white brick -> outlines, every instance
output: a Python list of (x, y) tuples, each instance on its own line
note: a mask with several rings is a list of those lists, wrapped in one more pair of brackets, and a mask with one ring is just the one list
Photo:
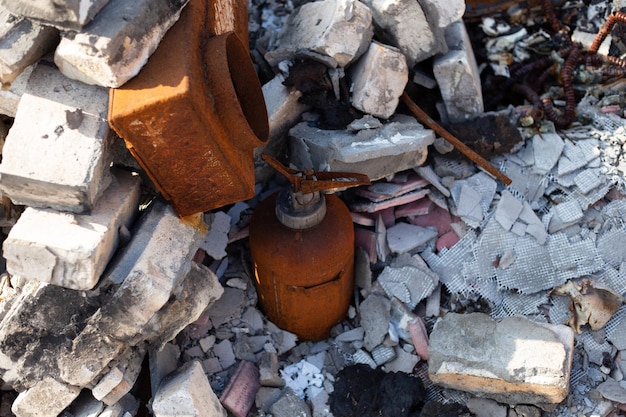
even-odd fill
[[(429, 16), (432, 15), (436, 17), (436, 24), (438, 27), (443, 29), (462, 18), (466, 9), (466, 5), (464, 0), (449, 0), (444, 2), (437, 0), (420, 0), (418, 1)], [(427, 12), (432, 9), (432, 14)], [(432, 21), (431, 24), (435, 24)]]
[(123, 226), (128, 227), (138, 210), (140, 194), (140, 178), (124, 171), (120, 171), (111, 185), (107, 189), (89, 214), (76, 214), (48, 209), (27, 208), (11, 230), (3, 245), (3, 255), (7, 261), (7, 270), (12, 274), (73, 289), (84, 290), (92, 289), (98, 281), (119, 243), (119, 228)]
[(58, 31), (50, 27), (43, 26), (22, 17), (16, 16), (0, 5), (0, 82), (4, 84), (13, 82), (18, 75), (26, 68), (34, 63), (46, 53), (52, 50), (58, 39)]
[(405, 56), (397, 49), (377, 42), (372, 42), (367, 51), (351, 68), (351, 74), (353, 83), (352, 94), (352, 105), (365, 113), (385, 119), (389, 118), (394, 114), (399, 102), (399, 98), (402, 94), (408, 81), (408, 69)]
[(508, 404), (532, 404), (545, 408), (550, 408), (564, 400), (568, 396), (574, 344), (574, 331), (568, 326), (533, 322), (523, 317), (507, 317), (498, 322), (483, 313), (460, 314), (449, 313), (436, 323), (430, 335), (429, 356), (429, 379), (435, 383), (446, 387), (470, 392)]
[(29, 389), (20, 393), (12, 405), (11, 410), (17, 417), (56, 417), (80, 395), (81, 388), (67, 385), (50, 378), (45, 378)]
[(285, 59), (289, 59), (297, 52), (301, 50), (309, 50), (333, 58), (340, 67), (344, 67), (360, 56), (367, 48), (373, 36), (372, 14), (369, 8), (359, 1), (355, 0), (324, 0), (304, 4), (294, 13), (289, 16), (279, 38), (279, 45), (277, 49), (266, 54), (265, 58), (273, 65)]
[(63, 36), (55, 52), (55, 62), (63, 74), (70, 78), (79, 80), (85, 83), (109, 87), (119, 87), (137, 74), (157, 47), (166, 32), (179, 19), (181, 9), (187, 4), (188, 0), (145, 0), (141, 1), (111, 0), (109, 4), (100, 12), (92, 22), (80, 32)]
[(109, 0), (4, 0), (0, 0), (0, 4), (2, 4), (15, 13), (42, 21), (49, 25), (67, 28), (78, 29), (90, 21), (102, 7), (106, 5)]
[(446, 30), (446, 39), (449, 49), (447, 53), (436, 57), (433, 64), (434, 75), (438, 83), (449, 119), (453, 122), (458, 122), (478, 116), (484, 111), (483, 99), (480, 78), (473, 50), (465, 27), (462, 21), (457, 21), (449, 26)]
[(213, 391), (200, 363), (196, 361), (192, 361), (185, 364), (169, 377), (164, 380), (154, 398), (152, 406), (155, 417), (227, 417), (226, 411)]
[(68, 79), (49, 63), (40, 62), (33, 72), (18, 106), (16, 117), (3, 149), (3, 157), (0, 166), (0, 188), (16, 204), (38, 207), (47, 207), (65, 211), (82, 212), (91, 208), (102, 191), (110, 182), (109, 163), (107, 152), (111, 138), (107, 121), (108, 93), (104, 88), (90, 86)]

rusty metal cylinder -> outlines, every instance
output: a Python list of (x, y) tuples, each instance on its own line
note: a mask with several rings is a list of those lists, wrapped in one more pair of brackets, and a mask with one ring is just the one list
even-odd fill
[[(354, 282), (354, 231), (350, 212), (342, 201), (334, 195), (317, 195), (299, 219), (300, 213), (295, 213), (285, 208), (294, 195), (283, 192), (273, 194), (258, 205), (251, 220), (249, 241), (260, 303), (269, 319), (280, 328), (294, 333), (302, 340), (320, 340), (328, 337), (332, 327), (345, 317), (353, 294)], [(313, 199), (313, 194), (299, 194), (298, 199)]]

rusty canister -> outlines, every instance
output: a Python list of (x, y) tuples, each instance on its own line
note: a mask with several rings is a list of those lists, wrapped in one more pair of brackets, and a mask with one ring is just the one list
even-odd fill
[[(335, 195), (296, 194), (281, 190), (265, 200), (255, 209), (250, 226), (250, 248), (260, 303), (269, 319), (280, 328), (295, 333), (301, 340), (318, 340), (327, 338), (332, 327), (344, 318), (348, 310), (353, 291), (354, 273), (354, 233), (351, 215), (344, 203)], [(290, 202), (298, 198), (308, 204), (305, 211), (299, 215)]]

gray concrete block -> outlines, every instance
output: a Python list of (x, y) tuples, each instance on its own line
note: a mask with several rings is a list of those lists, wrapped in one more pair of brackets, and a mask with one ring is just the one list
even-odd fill
[(553, 325), (534, 322), (522, 317), (508, 317), (497, 322), (487, 315), (481, 313), (463, 314), (449, 313), (436, 323), (430, 335), (429, 356), (429, 378), (436, 384), (451, 388), (470, 392), (508, 404), (533, 404), (549, 410), (568, 396), (573, 351), (574, 335), (572, 328), (562, 325)]
[(473, 50), (463, 21), (457, 21), (449, 26), (444, 33), (450, 51), (436, 57), (433, 64), (433, 71), (441, 92), (449, 120), (453, 122), (459, 122), (476, 117), (484, 112), (484, 106), (480, 78)]
[(111, 181), (107, 151), (110, 139), (110, 130), (107, 122), (108, 94), (107, 89), (87, 85), (65, 78), (54, 66), (42, 61), (37, 65), (27, 84), (26, 90), (20, 101), (14, 123), (9, 132), (3, 150), (3, 157), (0, 166), (0, 188), (15, 204), (52, 208), (63, 211), (82, 212), (91, 209), (102, 192)]
[(21, 392), (13, 403), (11, 410), (17, 417), (56, 417), (80, 395), (81, 388), (67, 385), (50, 378), (45, 378), (37, 384), (26, 391)]
[(54, 48), (59, 39), (59, 35), (56, 29), (38, 24), (22, 17), (14, 14), (0, 4), (0, 83), (6, 84), (12, 83), (20, 73)]
[(0, 3), (16, 14), (21, 15), (44, 22), (49, 26), (55, 26), (68, 29), (79, 29), (90, 21), (110, 0), (4, 0), (0, 0)]
[(419, 166), (425, 162), (427, 155), (427, 146), (433, 143), (435, 135), (431, 130), (425, 129), (411, 117), (400, 122), (389, 123), (378, 129), (372, 129), (362, 130), (357, 133), (333, 130), (324, 130), (308, 126), (306, 123), (300, 123), (289, 131), (290, 139), (290, 157), (295, 166), (312, 168), (323, 171), (340, 171), (355, 172), (365, 174), (373, 181), (401, 171)]
[(207, 228), (202, 219), (202, 213), (182, 219), (178, 217), (171, 207), (158, 198), (142, 218), (131, 241), (127, 245), (121, 257), (113, 262), (109, 272), (102, 279), (120, 286), (111, 290), (112, 294), (93, 319), (103, 334), (124, 341), (134, 340), (150, 320), (170, 299), (174, 290), (191, 269), (191, 261), (207, 232)]
[(64, 75), (82, 82), (107, 87), (119, 87), (137, 74), (157, 47), (165, 34), (178, 19), (182, 9), (189, 0), (148, 0), (138, 1), (112, 0), (98, 14), (93, 21), (79, 32), (64, 34), (55, 52), (54, 61)]
[(264, 55), (272, 66), (283, 60), (292, 58), (298, 51), (307, 50), (333, 58), (339, 67), (345, 67), (364, 53), (368, 47), (373, 36), (372, 14), (369, 8), (359, 1), (353, 0), (325, 0), (303, 4), (295, 13), (289, 16), (279, 37), (279, 48)]
[(367, 51), (351, 68), (350, 72), (352, 79), (352, 105), (363, 112), (380, 118), (387, 119), (393, 115), (399, 103), (400, 98), (408, 81), (408, 69), (405, 56), (397, 49), (377, 42), (372, 42)]
[(7, 270), (13, 275), (18, 275), (48, 283), (78, 290), (89, 290), (95, 286), (108, 263), (119, 244), (119, 227), (129, 227), (138, 210), (140, 194), (140, 178), (125, 171), (118, 171), (111, 185), (107, 189), (89, 214), (75, 214), (47, 209), (27, 208), (10, 232), (3, 244), (3, 255), (7, 262)]
[(227, 413), (214, 393), (199, 361), (192, 361), (186, 363), (162, 382), (154, 398), (152, 406), (155, 417), (177, 417), (181, 416), (198, 417), (226, 417)]

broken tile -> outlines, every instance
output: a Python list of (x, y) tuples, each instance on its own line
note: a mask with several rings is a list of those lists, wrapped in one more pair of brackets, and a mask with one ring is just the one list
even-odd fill
[(260, 387), (259, 376), (259, 371), (254, 363), (246, 361), (241, 361), (238, 366), (220, 397), (220, 401), (225, 408), (236, 417), (246, 417), (253, 405), (256, 397), (257, 392)]
[(437, 206), (428, 213), (423, 215), (409, 217), (409, 222), (414, 225), (424, 227), (432, 227), (436, 228), (438, 235), (442, 235), (450, 231), (452, 217), (448, 211)]
[(414, 309), (417, 304), (431, 294), (434, 289), (437, 279), (436, 275), (428, 268), (415, 265), (407, 265), (395, 266), (391, 265), (385, 267), (378, 277), (378, 281), (390, 298), (396, 297), (411, 309)]
[(543, 133), (535, 135), (532, 139), (532, 143), (534, 156), (534, 164), (532, 168), (533, 172), (540, 174), (548, 174), (557, 163), (565, 146), (563, 139), (556, 133)]
[(420, 176), (431, 184), (445, 196), (450, 198), (450, 191), (442, 184), (440, 179), (432, 167), (424, 165), (419, 167), (414, 168), (415, 172), (419, 174)]
[(549, 233), (554, 233), (575, 224), (583, 218), (583, 212), (578, 202), (574, 200), (568, 200), (553, 207), (551, 211), (552, 216), (549, 223), (548, 229)]
[(390, 250), (394, 253), (405, 253), (429, 242), (429, 241), (437, 236), (437, 232), (435, 229), (418, 226), (406, 223), (398, 223), (387, 230), (387, 243)]
[(523, 208), (523, 204), (508, 191), (503, 191), (495, 212), (495, 218), (505, 230), (510, 230), (513, 225), (522, 212)]
[(396, 207), (395, 214), (397, 218), (410, 217), (414, 217), (428, 214), (433, 208), (433, 202), (429, 199), (419, 199), (419, 200), (401, 205)]
[(361, 325), (365, 332), (364, 347), (369, 351), (382, 343), (387, 333), (390, 319), (390, 301), (385, 297), (377, 295), (369, 295), (366, 299), (359, 304), (359, 308), (361, 317)]

